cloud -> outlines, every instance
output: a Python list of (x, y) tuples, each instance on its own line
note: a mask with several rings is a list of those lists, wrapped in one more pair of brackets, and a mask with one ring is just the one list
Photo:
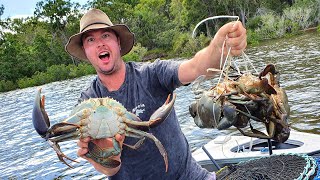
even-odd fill
[(31, 17), (34, 15), (32, 14), (33, 15), (27, 14), (29, 15), (25, 14), (26, 15), (21, 14), (19, 15), (15, 15), (9, 18), (12, 19), (17, 19), (24, 18)]

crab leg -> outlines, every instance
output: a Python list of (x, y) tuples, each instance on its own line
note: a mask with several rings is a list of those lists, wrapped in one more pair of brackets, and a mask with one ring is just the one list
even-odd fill
[(134, 138), (135, 137), (138, 136), (147, 137), (154, 141), (155, 143), (155, 144), (159, 150), (160, 153), (163, 157), (165, 165), (166, 173), (168, 170), (168, 156), (166, 151), (164, 147), (160, 141), (153, 135), (152, 134), (137, 130), (133, 129), (134, 128), (127, 127), (127, 131), (133, 134), (135, 134)]
[[(135, 121), (123, 119), (128, 124), (136, 126), (143, 126), (152, 128), (163, 122), (167, 117), (170, 113), (173, 108), (176, 97), (176, 94), (173, 94), (173, 97), (171, 101), (169, 103), (170, 97), (170, 95), (168, 95), (168, 97), (165, 103), (152, 114), (149, 121)], [(134, 114), (131, 114), (132, 117), (133, 115), (132, 119), (139, 119), (137, 116), (136, 118)]]
[(57, 155), (59, 160), (71, 168), (74, 168), (66, 162), (64, 158), (65, 158), (71, 161), (76, 162), (78, 163), (79, 162), (75, 160), (70, 158), (63, 153), (62, 152), (60, 148), (60, 147), (57, 142), (53, 142), (49, 140), (48, 141), (49, 145), (54, 149)]
[(47, 131), (46, 136), (52, 141), (57, 142), (61, 142), (70, 140), (77, 139), (81, 133), (79, 130), (82, 122), (81, 120), (87, 117), (91, 114), (91, 111), (87, 109), (84, 109), (71, 116), (60, 123), (58, 123), (54, 125)]
[(141, 138), (141, 136), (138, 136), (130, 132), (126, 132), (126, 136), (137, 138), (139, 139), (134, 145), (130, 145), (125, 143), (122, 144), (132, 149), (137, 149), (144, 143), (145, 139), (145, 137)]
[(62, 142), (77, 139), (79, 136), (79, 132), (77, 131), (78, 127), (76, 125), (72, 125), (67, 123), (57, 123), (59, 124), (55, 124), (52, 128), (50, 128), (48, 132), (49, 140), (53, 142)]
[(237, 128), (243, 135), (251, 137), (255, 137), (263, 139), (272, 139), (274, 137), (275, 129), (275, 124), (272, 122), (269, 123), (268, 134), (270, 135), (267, 135), (260, 131), (253, 128), (251, 124), (250, 125), (250, 126), (252, 133), (248, 132), (245, 132), (241, 129), (237, 127)]

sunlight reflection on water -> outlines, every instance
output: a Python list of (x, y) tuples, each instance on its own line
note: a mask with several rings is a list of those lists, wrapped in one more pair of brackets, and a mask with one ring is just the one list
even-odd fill
[[(1, 136), (0, 141), (0, 179), (52, 179), (56, 178), (63, 179), (99, 179), (105, 177), (94, 170), (92, 166), (76, 156), (76, 145), (75, 141), (61, 143), (61, 147), (67, 156), (77, 159), (80, 163), (71, 163), (76, 168), (70, 169), (59, 161), (55, 153), (43, 139), (34, 131), (31, 118), (32, 109), (35, 93), (39, 87), (33, 87), (0, 94), (0, 132)], [(281, 85), (287, 92), (291, 109), (290, 125), (295, 130), (320, 134), (320, 71), (318, 65), (320, 62), (320, 35), (311, 33), (293, 38), (266, 42), (258, 47), (248, 48), (246, 53), (260, 71), (267, 63), (275, 63), (281, 74)], [(81, 91), (89, 85), (94, 76), (88, 76), (77, 79), (47, 84), (42, 86), (42, 91), (46, 96), (46, 109), (53, 125), (62, 119), (66, 118), (76, 103)], [(192, 150), (200, 147), (215, 137), (218, 133), (231, 133), (234, 129), (222, 131), (218, 131), (213, 129), (200, 129), (194, 124), (193, 120), (189, 114), (188, 107), (195, 97), (191, 91), (190, 86), (186, 86), (176, 90), (177, 98), (175, 105), (176, 110), (182, 129), (186, 136)]]

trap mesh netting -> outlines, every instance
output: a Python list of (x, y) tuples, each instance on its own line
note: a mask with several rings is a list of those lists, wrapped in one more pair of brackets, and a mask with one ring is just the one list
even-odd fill
[(284, 154), (280, 155), (273, 155), (265, 157), (238, 163), (239, 164), (227, 166), (221, 169), (216, 173), (217, 179), (240, 180), (282, 180), (305, 179), (316, 179), (317, 175), (318, 167), (317, 160), (311, 156), (299, 154)]
[(320, 180), (320, 167), (319, 169), (320, 165), (320, 157), (316, 157), (315, 159), (317, 163), (318, 169), (317, 173), (314, 179), (315, 180)]

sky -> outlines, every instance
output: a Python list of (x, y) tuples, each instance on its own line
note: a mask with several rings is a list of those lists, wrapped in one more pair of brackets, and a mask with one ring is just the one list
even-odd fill
[[(35, 11), (37, 1), (38, 2), (42, 0), (0, 0), (0, 5), (3, 4), (5, 9), (4, 8), (4, 13), (1, 17), (1, 19), (3, 19), (8, 17), (13, 18), (18, 18), (22, 17), (33, 16), (34, 11)], [(72, 2), (77, 2), (82, 5), (87, 4), (85, 3), (89, 0), (72, 0)]]

